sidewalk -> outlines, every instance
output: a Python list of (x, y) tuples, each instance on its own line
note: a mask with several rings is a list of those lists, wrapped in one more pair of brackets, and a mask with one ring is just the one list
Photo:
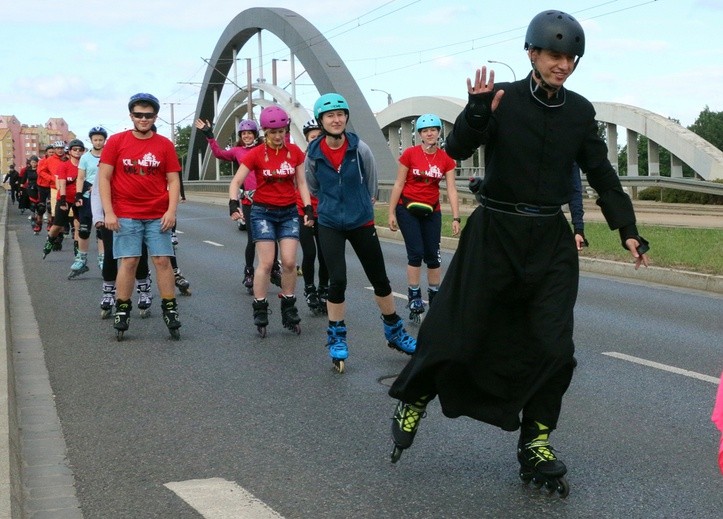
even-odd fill
[[(699, 290), (723, 295), (723, 276), (717, 276), (654, 266), (635, 270), (633, 264), (590, 258), (580, 258), (580, 268), (581, 272), (624, 278), (639, 282), (650, 282), (679, 288)], [(665, 225), (680, 227), (712, 228), (723, 229), (723, 206), (715, 206), (671, 204), (643, 201), (634, 201), (638, 224)], [(186, 196), (188, 200), (216, 205), (227, 206), (228, 194), (224, 192), (196, 192), (186, 189)], [(584, 205), (586, 221), (604, 221), (602, 213), (593, 200), (585, 200)], [(377, 225), (377, 232), (381, 238), (401, 241), (401, 233), (391, 231), (386, 227)], [(469, 214), (478, 206), (469, 195), (460, 205), (460, 211), (464, 216)], [(458, 238), (442, 237), (442, 248), (448, 250), (456, 250)]]

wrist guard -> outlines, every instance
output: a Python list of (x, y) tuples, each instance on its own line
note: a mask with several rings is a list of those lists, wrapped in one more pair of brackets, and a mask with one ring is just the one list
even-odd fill
[(465, 111), (468, 124), (474, 129), (480, 131), (485, 129), (492, 113), (491, 106), (492, 100), (494, 96), (494, 92), (488, 92), (490, 93), (478, 94), (469, 94), (468, 99), (468, 104)]
[(229, 202), (229, 212), (230, 216), (232, 216), (236, 213), (237, 213), (240, 207), (239, 201), (235, 199), (230, 199)]
[(211, 127), (209, 126), (205, 126), (201, 131), (207, 138), (212, 139), (214, 138), (214, 135)]
[(303, 211), (305, 216), (306, 216), (308, 220), (314, 220), (313, 208), (312, 205), (305, 205)]

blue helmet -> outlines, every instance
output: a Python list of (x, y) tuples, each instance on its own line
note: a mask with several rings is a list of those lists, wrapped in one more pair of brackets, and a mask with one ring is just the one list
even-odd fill
[(347, 115), (349, 115), (349, 106), (346, 100), (340, 95), (336, 93), (328, 93), (321, 96), (314, 104), (314, 115), (317, 120), (320, 120), (321, 115), (327, 112), (335, 110), (344, 110)]
[(160, 110), (160, 104), (157, 98), (151, 94), (147, 93), (137, 93), (130, 97), (129, 101), (128, 106), (129, 111), (132, 111), (134, 105), (142, 102), (150, 104), (154, 109), (155, 113), (158, 113)]
[(418, 117), (415, 124), (415, 130), (418, 132), (425, 128), (429, 128), (434, 127), (440, 130), (442, 129), (442, 123), (440, 118), (434, 114), (428, 113), (429, 114), (424, 114)]
[(107, 131), (101, 126), (96, 126), (92, 128), (91, 128), (88, 134), (88, 137), (91, 138), (95, 135), (100, 135), (107, 139), (108, 135)]

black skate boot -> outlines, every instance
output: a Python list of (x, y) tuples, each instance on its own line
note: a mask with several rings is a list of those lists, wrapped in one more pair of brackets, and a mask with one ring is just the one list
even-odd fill
[(328, 285), (322, 284), (320, 283), (317, 293), (319, 300), (319, 306), (323, 314), (327, 314), (327, 306), (328, 294), (329, 290), (328, 289)]
[(243, 285), (246, 289), (248, 293), (252, 295), (253, 293), (254, 269), (252, 266), (246, 266), (244, 270), (244, 274)]
[(431, 309), (432, 302), (433, 300), (436, 296), (439, 290), (437, 286), (437, 288), (431, 288), (431, 287), (427, 289), (428, 297), (428, 304)]
[(114, 327), (116, 331), (116, 337), (118, 341), (122, 341), (124, 336), (124, 332), (128, 330), (132, 307), (132, 304), (130, 300), (117, 300), (115, 306), (114, 323)]
[(278, 260), (276, 263), (275, 261), (270, 274), (270, 282), (280, 288), (281, 286), (281, 266)]
[(55, 239), (53, 243), (53, 251), (61, 251), (63, 246), (64, 234), (60, 233)]
[(408, 289), (408, 307), (410, 311), (409, 320), (418, 325), (421, 321), (421, 315), (425, 312), (425, 308), (421, 293), (419, 286), (415, 287), (410, 286)]
[(305, 286), (304, 290), (304, 294), (307, 304), (313, 315), (320, 315), (322, 312), (321, 308), (321, 304), (316, 288), (313, 284)]
[(426, 406), (430, 399), (427, 397), (423, 397), (413, 404), (408, 404), (401, 401), (398, 402), (392, 421), (392, 438), (394, 443), (394, 447), (391, 456), (391, 462), (395, 463), (399, 460), (404, 449), (409, 448), (412, 444), (422, 418), (426, 417)]
[(523, 423), (517, 451), (517, 455), (520, 466), (520, 478), (526, 483), (533, 482), (537, 488), (544, 486), (550, 493), (557, 492), (561, 498), (566, 498), (569, 494), (569, 486), (565, 476), (567, 469), (564, 463), (557, 459), (549, 440), (550, 429), (539, 422)]
[(48, 236), (46, 241), (43, 247), (43, 259), (44, 259), (54, 250), (54, 246), (55, 238)]
[(301, 320), (298, 314), (298, 311), (295, 305), (296, 301), (296, 296), (286, 296), (280, 295), (281, 301), (281, 305), (282, 325), (288, 329), (299, 335), (301, 330), (299, 324)]
[(190, 288), (190, 284), (185, 277), (181, 273), (179, 268), (174, 269), (175, 284), (178, 289), (183, 296), (190, 296), (191, 294)]
[(163, 313), (163, 318), (172, 339), (177, 341), (180, 337), (180, 333), (178, 329), (182, 326), (178, 316), (177, 303), (176, 298), (172, 299), (162, 299), (161, 305)]
[(266, 329), (268, 325), (268, 314), (269, 316), (268, 302), (266, 298), (259, 300), (255, 299), (252, 303), (254, 322), (258, 332), (263, 339), (266, 335)]

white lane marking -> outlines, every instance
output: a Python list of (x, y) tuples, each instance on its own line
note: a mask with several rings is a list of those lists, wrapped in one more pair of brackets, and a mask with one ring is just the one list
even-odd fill
[(601, 354), (611, 357), (616, 358), (666, 371), (682, 375), (704, 381), (713, 383), (717, 385), (721, 379), (715, 377), (667, 365), (617, 352), (604, 352)]
[(223, 247), (225, 245), (216, 242), (205, 240), (204, 239), (203, 243), (206, 243), (213, 246), (219, 247)]
[(179, 482), (171, 482), (164, 485), (176, 494), (206, 519), (284, 519), (282, 516), (234, 482), (219, 478), (191, 480)]
[(180, 230), (176, 230), (176, 233), (179, 234), (184, 234), (184, 232)]

